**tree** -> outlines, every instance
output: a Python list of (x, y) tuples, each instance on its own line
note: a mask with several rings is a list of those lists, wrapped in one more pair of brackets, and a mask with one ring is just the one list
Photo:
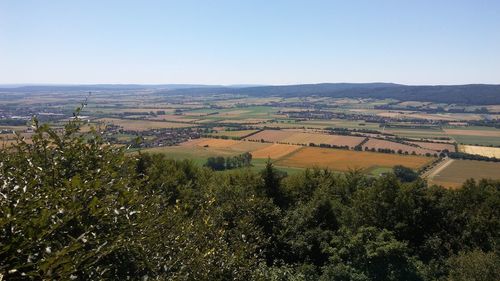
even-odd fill
[(400, 165), (398, 165), (393, 167), (393, 171), (400, 181), (405, 182), (410, 182), (414, 181), (419, 178), (418, 173), (417, 173), (411, 169)]
[(480, 250), (474, 250), (469, 252), (462, 252), (455, 256), (451, 257), (448, 261), (450, 272), (448, 277), (450, 281), (497, 281), (500, 275), (500, 257), (498, 253), (490, 252), (485, 253)]
[(84, 137), (78, 134), (79, 122), (77, 118), (65, 125), (65, 131), (61, 134), (45, 125), (40, 125), (34, 120), (35, 133), (32, 138), (32, 143), (26, 143), (23, 139), (9, 151), (2, 151), (0, 159), (0, 183), (2, 200), (0, 200), (0, 272), (8, 279), (30, 278), (37, 279), (94, 279), (121, 278), (125, 279), (129, 276), (141, 276), (147, 274), (149, 270), (146, 261), (142, 258), (134, 226), (137, 222), (141, 202), (143, 198), (134, 187), (139, 180), (135, 176), (134, 161), (125, 157), (121, 149), (105, 144), (100, 136), (94, 132)]
[(272, 163), (270, 158), (268, 158), (265, 168), (261, 172), (261, 176), (263, 180), (263, 186), (264, 194), (268, 197), (273, 199), (275, 203), (279, 206), (285, 202), (280, 189), (281, 187), (281, 181), (286, 175), (279, 171), (275, 169)]
[(330, 261), (330, 265), (324, 266), (322, 279), (326, 280), (361, 280), (423, 280), (413, 259), (409, 254), (410, 251), (405, 243), (397, 240), (391, 232), (386, 230), (380, 230), (373, 227), (363, 227), (354, 232), (346, 229), (342, 229), (339, 234), (332, 239), (328, 250), (331, 254)]

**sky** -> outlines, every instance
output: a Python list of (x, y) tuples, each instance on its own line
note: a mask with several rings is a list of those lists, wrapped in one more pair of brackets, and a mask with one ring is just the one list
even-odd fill
[(153, 84), (182, 83), (217, 84), (286, 84), (336, 82), (391, 82), (416, 85), (487, 83), (500, 84), (500, 0), (494, 0), (346, 0), (342, 1), (290, 0), (181, 0), (175, 1), (129, 0), (31, 0), (0, 0), (0, 84), (41, 83), (65, 84), (124, 83)]

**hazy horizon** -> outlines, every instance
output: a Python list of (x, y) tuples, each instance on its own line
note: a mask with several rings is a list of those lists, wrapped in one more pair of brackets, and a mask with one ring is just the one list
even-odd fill
[(379, 82), (376, 81), (372, 82), (328, 82), (306, 83), (298, 83), (276, 84), (246, 84), (242, 83), (228, 84), (217, 83), (213, 84), (189, 83), (126, 83), (128, 82), (120, 83), (48, 83), (0, 83), (0, 87), (9, 87), (16, 88), (14, 87), (33, 86), (76, 86), (121, 85), (153, 86), (173, 85), (192, 86), (235, 87), (254, 87), (277, 86), (309, 85), (324, 84), (392, 84), (408, 86), (453, 86), (476, 85), (500, 85), (500, 83), (476, 83), (454, 84), (409, 84), (389, 82)]

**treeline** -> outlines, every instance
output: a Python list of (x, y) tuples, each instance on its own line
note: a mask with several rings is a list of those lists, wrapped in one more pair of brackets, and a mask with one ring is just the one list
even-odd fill
[(451, 158), (455, 159), (474, 160), (485, 161), (496, 162), (500, 162), (500, 159), (494, 157), (490, 157), (479, 155), (471, 154), (460, 152), (449, 152), (448, 155)]
[(235, 156), (224, 157), (220, 156), (216, 157), (209, 157), (204, 165), (204, 166), (216, 171), (228, 170), (243, 167), (247, 167), (251, 165), (252, 155), (248, 152)]
[(24, 126), (27, 124), (27, 120), (19, 119), (0, 119), (0, 125), (5, 126)]
[(270, 162), (261, 172), (244, 169), (223, 173), (217, 173), (188, 161), (174, 161), (163, 155), (135, 154), (125, 155), (121, 148), (106, 145), (96, 133), (77, 135), (77, 125), (72, 121), (61, 135), (45, 126), (37, 127), (32, 143), (23, 142), (9, 150), (0, 150), (0, 274), (6, 280), (347, 280), (355, 281), (381, 280), (474, 280), (497, 281), (500, 274), (500, 182), (487, 180), (466, 182), (462, 188), (451, 190), (429, 185), (403, 167), (379, 178), (367, 177), (356, 170), (341, 174), (319, 169), (311, 169), (289, 176), (275, 169)]
[[(377, 130), (370, 129), (366, 129), (362, 128), (361, 129), (353, 128), (346, 128), (332, 127), (328, 127), (323, 130), (329, 131), (331, 133), (338, 135), (351, 135), (354, 133), (362, 133), (377, 134), (381, 134), (381, 132)], [(390, 135), (388, 134), (387, 134), (385, 135)]]

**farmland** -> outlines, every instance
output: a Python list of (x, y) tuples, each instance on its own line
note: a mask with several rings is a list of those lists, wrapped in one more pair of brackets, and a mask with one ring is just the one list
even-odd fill
[(295, 145), (277, 144), (272, 144), (272, 145), (264, 147), (260, 149), (252, 151), (251, 153), (254, 158), (264, 158), (278, 159), (290, 154), (302, 148), (303, 147)]
[(447, 150), (451, 152), (455, 152), (456, 150), (454, 145), (452, 144), (443, 143), (427, 142), (421, 142), (411, 141), (408, 143), (411, 143), (419, 146), (423, 148), (431, 150), (440, 151)]
[(361, 143), (365, 139), (361, 137), (345, 136), (323, 134), (311, 133), (297, 132), (293, 131), (271, 130), (266, 130), (251, 136), (245, 139), (252, 141), (259, 141), (274, 142), (290, 144), (296, 144), (307, 145), (311, 143), (318, 145), (323, 144), (333, 145), (338, 146), (344, 146), (353, 147)]
[(185, 142), (177, 146), (173, 146), (150, 148), (143, 151), (145, 152), (166, 154), (169, 158), (178, 159), (189, 159), (194, 161), (199, 164), (203, 164), (208, 157), (223, 156), (234, 156), (243, 153), (261, 149), (270, 145), (271, 144), (265, 144), (253, 142), (245, 142), (233, 140), (217, 139), (210, 139), (202, 138)]
[[(360, 168), (363, 172), (376, 176), (389, 172), (394, 165), (403, 165), (416, 170), (460, 147), (460, 153), (497, 157), (500, 144), (500, 134), (497, 105), (486, 106), (449, 104), (419, 101), (401, 101), (390, 99), (309, 96), (291, 97), (238, 95), (230, 93), (202, 95), (174, 94), (149, 89), (128, 91), (99, 91), (89, 96), (87, 105), (81, 113), (81, 119), (87, 121), (80, 132), (87, 132), (94, 125), (108, 142), (129, 149), (132, 154), (139, 149), (146, 152), (159, 153), (175, 159), (190, 159), (201, 165), (205, 163), (208, 157), (233, 156), (248, 152), (253, 155), (254, 169), (262, 168), (268, 157), (277, 167), (292, 172), (315, 166), (327, 167), (337, 171), (345, 171), (351, 168)], [(47, 123), (59, 129), (72, 117), (74, 109), (88, 95), (79, 91), (59, 93), (16, 94), (9, 97), (0, 107), (0, 135), (3, 144), (10, 145), (15, 141), (11, 130), (19, 131), (30, 142), (30, 117), (36, 115), (42, 123)]]
[(318, 167), (331, 169), (337, 171), (347, 171), (350, 169), (360, 169), (368, 172), (373, 169), (378, 168), (391, 168), (396, 165), (403, 165), (414, 169), (418, 169), (433, 161), (434, 157), (428, 157), (409, 155), (386, 154), (370, 152), (361, 152), (327, 148), (307, 147), (296, 145), (263, 143), (258, 142), (218, 139), (197, 139), (183, 143), (177, 146), (147, 149), (146, 152), (153, 152), (166, 154), (170, 157), (177, 159), (191, 159), (198, 163), (203, 163), (206, 158), (212, 156), (233, 156), (245, 152), (250, 152), (255, 159), (264, 159), (271, 158), (277, 167), (299, 168)]
[(388, 149), (396, 151), (396, 152), (401, 151), (402, 153), (413, 154), (423, 155), (428, 154), (432, 155), (437, 152), (434, 150), (427, 149), (403, 144), (389, 141), (385, 140), (375, 139), (370, 139), (363, 145), (363, 149), (368, 150)]
[(221, 130), (210, 134), (213, 136), (218, 137), (223, 137), (238, 138), (242, 138), (254, 133), (258, 131), (256, 130)]
[(314, 167), (327, 168), (339, 171), (347, 171), (351, 169), (369, 169), (381, 167), (391, 168), (396, 165), (403, 165), (414, 169), (418, 169), (429, 163), (434, 159), (430, 157), (393, 155), (369, 152), (359, 152), (343, 150), (310, 147), (306, 147), (277, 162), (278, 165), (296, 167)]
[(466, 153), (477, 155), (481, 155), (482, 156), (499, 158), (500, 160), (500, 148), (496, 147), (486, 147), (480, 146), (464, 145), (460, 145), (460, 150)]
[(500, 180), (500, 163), (469, 160), (451, 160), (450, 163), (429, 178), (431, 184), (435, 184), (442, 185), (446, 187), (455, 188), (460, 186), (468, 179), (472, 178), (478, 180), (483, 178)]
[(104, 118), (102, 119), (98, 119), (95, 121), (105, 124), (112, 124), (121, 127), (125, 130), (134, 131), (145, 131), (155, 129), (181, 128), (196, 126), (191, 124), (177, 123), (156, 121), (140, 120), (123, 119), (111, 118)]

